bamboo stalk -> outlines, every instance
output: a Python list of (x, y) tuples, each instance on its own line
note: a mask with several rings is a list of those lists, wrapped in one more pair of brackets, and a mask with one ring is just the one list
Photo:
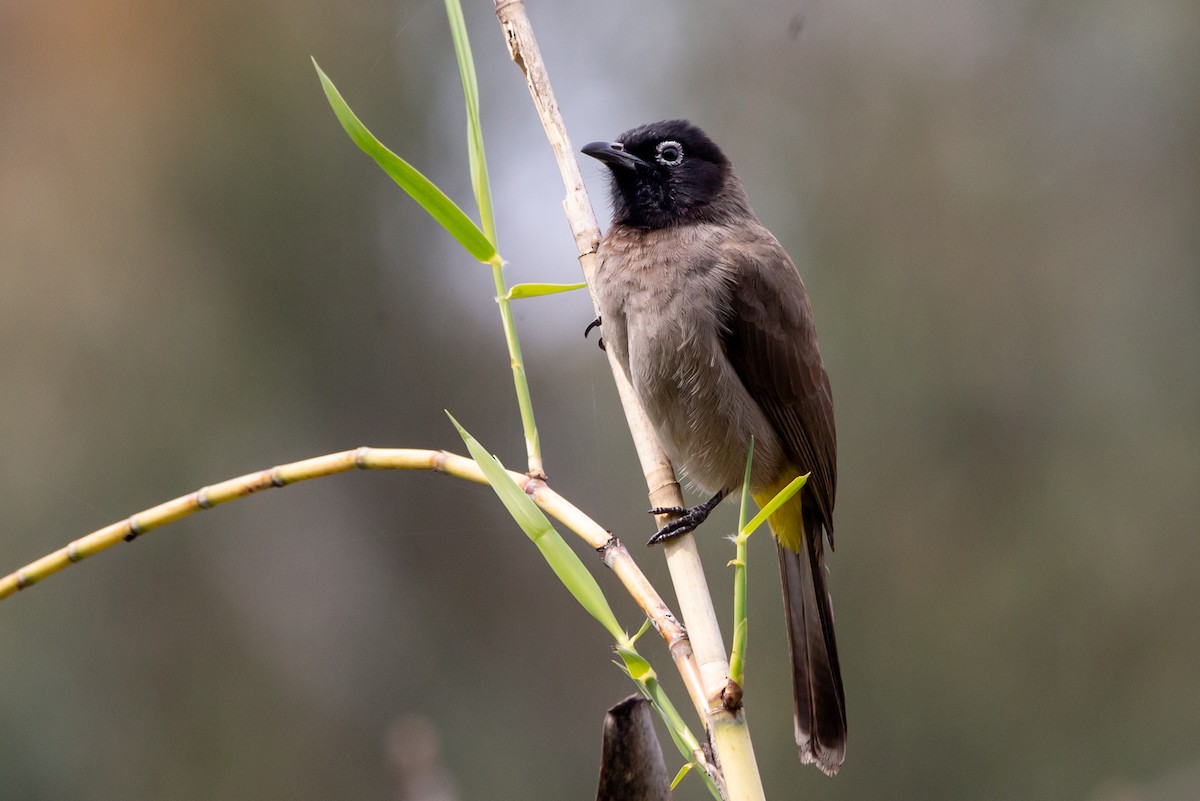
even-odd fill
[[(0, 579), (0, 601), (93, 555), (195, 513), (266, 490), (358, 469), (431, 470), (486, 485), (488, 480), (473, 459), (444, 451), (361, 447), (262, 470), (210, 485), (143, 511), (88, 534)], [(541, 480), (509, 470), (511, 476), (549, 516), (556, 519), (598, 551), (605, 565), (615, 574), (664, 639), (697, 710), (703, 713), (705, 696), (698, 669), (683, 626), (655, 590), (621, 542)]]
[[(473, 190), (479, 210), (482, 233), (495, 249), (498, 243), (482, 130), (475, 65), (459, 0), (445, 0), (463, 90), (468, 126), (468, 150)], [(528, 475), (545, 479), (541, 450), (524, 363), (503, 271), (504, 263), (498, 252), (488, 263), (491, 269), (513, 376), (528, 458)]]
[(515, 322), (508, 293), (508, 288), (503, 275), (502, 265), (491, 265), (496, 293), (496, 300), (499, 306), (506, 345), (508, 349), (525, 441), (528, 461), (528, 476), (535, 478), (545, 479), (546, 475), (541, 453), (540, 440), (534, 416), (531, 397), (520, 343), (517, 336)]
[[(669, 540), (663, 547), (679, 603), (704, 684), (707, 709), (704, 716), (720, 764), (726, 772), (725, 782), (729, 798), (764, 799), (743, 710), (726, 708), (722, 697), (728, 683), (729, 663), (694, 537), (688, 534)], [(564, 210), (577, 245), (579, 262), (596, 308), (596, 297), (591, 287), (600, 232), (541, 54), (522, 0), (495, 0), (495, 13), (504, 33), (511, 58), (522, 72), (560, 171), (565, 187)], [(674, 471), (621, 368), (610, 352), (609, 361), (647, 484), (650, 502), (653, 507), (683, 507), (683, 499)], [(663, 525), (668, 518), (659, 518), (656, 523)]]

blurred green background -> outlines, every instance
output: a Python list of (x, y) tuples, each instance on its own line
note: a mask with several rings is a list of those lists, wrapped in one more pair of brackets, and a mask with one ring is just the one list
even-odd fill
[[(838, 550), (830, 564), (851, 724), (847, 766), (831, 781), (795, 759), (778, 584), (769, 539), (752, 541), (748, 709), (769, 797), (806, 799), (1178, 801), (1200, 797), (1200, 11), (1191, 0), (1024, 3), (999, 0), (530, 3), (530, 12), (576, 145), (655, 119), (685, 115), (705, 127), (735, 161), (759, 214), (795, 256), (811, 292), (837, 407), (840, 447)], [(441, 2), (7, 0), (0, 3), (0, 441), (3, 573), (146, 506), (236, 474), (361, 444), (462, 449), (443, 408), (513, 467), (523, 464), (520, 430), (489, 277), (347, 140), (327, 105), (308, 58), (314, 54), (370, 128), (470, 209), (461, 90)], [(602, 711), (631, 690), (610, 661), (606, 636), (564, 593), (488, 489), (433, 475), (358, 473), (273, 492), (192, 518), (53, 578), (0, 606), (0, 799), (452, 799), (418, 791), (419, 778), (462, 799), (593, 798)], [(552, 485), (629, 542), (650, 578), (669, 589), (660, 554), (635, 545), (652, 531), (641, 480), (603, 357), (580, 333), (593, 314), (583, 293), (521, 302), (517, 309)], [(478, 68), (501, 241), (511, 281), (578, 279), (559, 178), (519, 74), (509, 61), (489, 1), (465, 0)], [(724, 620), (729, 614), (732, 506), (700, 533)], [(615, 580), (599, 575), (627, 626), (640, 622)], [(602, 218), (607, 215), (601, 167), (583, 164)], [(669, 674), (664, 648), (648, 640), (644, 652)], [(442, 773), (420, 771), (438, 739)], [(679, 797), (706, 798), (692, 780)]]

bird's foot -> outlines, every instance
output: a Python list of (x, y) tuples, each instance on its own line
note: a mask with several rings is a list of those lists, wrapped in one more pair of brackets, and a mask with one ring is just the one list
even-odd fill
[[(597, 316), (591, 323), (589, 323), (585, 329), (584, 334), (585, 339), (587, 338), (593, 328), (597, 328), (601, 326), (601, 317)], [(603, 336), (601, 336), (598, 341), (598, 345), (601, 350), (606, 350), (606, 348)]]
[(693, 531), (706, 520), (709, 515), (726, 496), (728, 492), (722, 491), (707, 501), (691, 508), (675, 507), (657, 507), (650, 509), (649, 513), (656, 515), (672, 514), (680, 516), (665, 525), (648, 540), (647, 545), (655, 545), (664, 541)]

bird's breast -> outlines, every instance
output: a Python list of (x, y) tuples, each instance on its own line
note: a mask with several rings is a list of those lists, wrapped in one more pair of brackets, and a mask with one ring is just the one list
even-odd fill
[(750, 438), (755, 440), (754, 485), (772, 480), (782, 461), (780, 440), (724, 354), (721, 323), (735, 276), (723, 268), (710, 239), (697, 232), (672, 238), (654, 235), (660, 232), (637, 232), (641, 237), (627, 236), (604, 242), (595, 278), (605, 340), (626, 372), (642, 406), (674, 464), (684, 469), (691, 480), (707, 493), (741, 485)]

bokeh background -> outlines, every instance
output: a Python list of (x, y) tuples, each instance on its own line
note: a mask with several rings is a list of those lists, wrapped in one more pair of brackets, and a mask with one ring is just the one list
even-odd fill
[[(837, 407), (840, 447), (838, 550), (830, 562), (851, 725), (847, 764), (835, 781), (799, 765), (794, 753), (779, 592), (769, 540), (753, 541), (748, 709), (769, 797), (805, 799), (1179, 801), (1200, 797), (1200, 8), (1188, 0), (1020, 3), (1006, 0), (814, 1), (529, 0), (530, 12), (576, 145), (655, 119), (684, 115), (703, 125), (734, 159), (760, 215), (795, 256), (811, 292)], [(442, 411), (447, 408), (510, 466), (524, 454), (489, 277), (349, 142), (332, 116), (308, 59), (315, 55), (371, 129), (471, 209), (461, 92), (440, 2), (2, 0), (0, 13), (0, 571), (10, 571), (84, 533), (202, 485), (269, 465), (364, 444), (463, 449)], [(54, 577), (0, 607), (0, 799), (561, 799), (594, 797), (602, 711), (630, 691), (600, 630), (566, 595), (487, 489), (437, 475), (358, 473), (273, 492), (196, 516)], [(552, 485), (633, 544), (650, 533), (644, 490), (603, 357), (580, 333), (593, 312), (579, 293), (522, 302), (518, 314)], [(464, 2), (476, 53), (501, 240), (511, 280), (578, 280), (557, 171), (487, 1)], [(729, 616), (732, 507), (701, 532), (723, 618)], [(671, 596), (660, 554), (634, 547), (643, 568)], [(599, 576), (628, 627), (640, 621), (614, 580)], [(607, 208), (600, 166), (584, 164), (602, 218)], [(646, 653), (669, 675), (664, 648), (647, 640)], [(680, 798), (707, 797), (689, 780)]]

